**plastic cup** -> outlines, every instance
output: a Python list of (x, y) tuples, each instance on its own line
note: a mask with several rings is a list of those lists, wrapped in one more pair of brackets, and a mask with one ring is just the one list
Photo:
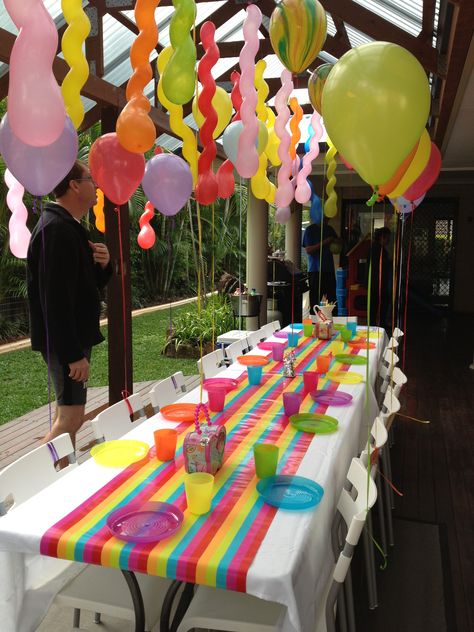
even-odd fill
[(213, 412), (221, 412), (224, 408), (225, 400), (227, 389), (222, 386), (207, 386), (208, 397), (209, 409)]
[(254, 444), (254, 459), (257, 478), (264, 478), (275, 475), (277, 467), (278, 461), (279, 450), (278, 446), (267, 444)]
[(154, 438), (156, 450), (156, 456), (159, 461), (169, 461), (174, 459), (177, 441), (177, 431), (173, 429), (159, 429), (154, 432)]
[(262, 366), (247, 366), (247, 369), (248, 377), (250, 385), (258, 385), (261, 383), (262, 375)]
[(344, 343), (346, 343), (350, 341), (353, 335), (352, 331), (346, 327), (340, 331), (340, 336)]
[(329, 355), (318, 355), (316, 359), (316, 363), (317, 365), (318, 371), (322, 373), (326, 373), (329, 371), (331, 360), (331, 356)]
[(273, 344), (272, 345), (272, 356), (274, 361), (283, 361), (285, 345), (280, 343), (275, 343)]
[(299, 337), (298, 333), (294, 332), (289, 332), (288, 335), (288, 345), (291, 347), (297, 347), (298, 345)]
[(311, 392), (317, 390), (318, 380), (319, 374), (314, 371), (307, 371), (303, 373), (304, 388), (306, 392)]
[(312, 322), (313, 321), (303, 321), (303, 332), (304, 336), (309, 337), (313, 335), (314, 326)]
[(302, 399), (302, 394), (298, 392), (284, 392), (283, 397), (284, 411), (286, 416), (289, 417), (299, 412), (300, 407)]
[(357, 323), (355, 322), (347, 322), (346, 328), (347, 327), (352, 333), (352, 337), (356, 336), (357, 334)]
[(211, 474), (203, 472), (187, 473), (184, 479), (185, 490), (188, 508), (190, 512), (196, 515), (206, 514), (210, 511), (213, 493), (214, 478)]

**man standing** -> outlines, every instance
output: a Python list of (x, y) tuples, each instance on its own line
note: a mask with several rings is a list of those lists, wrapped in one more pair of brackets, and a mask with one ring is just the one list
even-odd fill
[[(337, 239), (337, 235), (335, 231), (328, 223), (328, 218), (324, 217), (323, 224), (311, 224), (306, 229), (303, 238), (303, 245), (308, 257), (308, 272), (310, 292), (310, 312), (314, 313), (313, 306), (320, 303), (322, 296), (326, 295), (328, 301), (333, 302), (336, 300), (336, 285), (333, 255), (329, 248), (330, 244)], [(320, 258), (321, 260), (321, 285), (319, 292), (320, 266)]]
[(92, 347), (104, 340), (99, 328), (100, 310), (100, 291), (107, 283), (111, 275), (110, 257), (106, 244), (90, 242), (88, 233), (80, 221), (97, 201), (96, 186), (85, 163), (76, 161), (70, 172), (54, 189), (56, 203), (46, 204), (32, 234), (27, 257), (27, 276), (32, 350), (41, 352), (48, 367), (55, 390), (57, 407), (52, 427), (44, 439), (44, 443), (67, 431), (75, 444), (75, 435), (83, 423)]

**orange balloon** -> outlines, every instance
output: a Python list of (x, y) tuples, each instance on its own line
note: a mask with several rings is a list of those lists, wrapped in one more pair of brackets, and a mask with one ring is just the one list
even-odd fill
[(290, 107), (294, 115), (291, 119), (290, 124), (290, 129), (292, 133), (290, 146), (289, 151), (291, 158), (294, 159), (296, 158), (296, 151), (299, 141), (301, 137), (301, 132), (299, 128), (299, 125), (303, 117), (303, 110), (301, 106), (300, 106), (296, 97), (292, 97), (289, 102)]
[(406, 157), (390, 180), (385, 183), (379, 187), (378, 191), (380, 196), (385, 196), (389, 194), (398, 184), (408, 168), (412, 161), (416, 153), (419, 143), (418, 141), (415, 146), (410, 153)]

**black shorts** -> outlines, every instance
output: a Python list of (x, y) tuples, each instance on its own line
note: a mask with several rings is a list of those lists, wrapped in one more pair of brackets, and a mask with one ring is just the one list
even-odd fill
[[(87, 397), (87, 382), (77, 381), (72, 380), (69, 376), (70, 369), (68, 364), (64, 365), (60, 363), (58, 358), (54, 353), (50, 353), (49, 358), (49, 363), (46, 353), (42, 353), (44, 359), (49, 368), (49, 372), (54, 389), (58, 406), (85, 405)], [(84, 355), (90, 362), (91, 353), (91, 349), (84, 350)]]

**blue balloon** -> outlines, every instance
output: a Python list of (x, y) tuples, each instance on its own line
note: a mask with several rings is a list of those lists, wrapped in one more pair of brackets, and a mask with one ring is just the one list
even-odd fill
[(311, 200), (310, 215), (311, 222), (317, 224), (321, 224), (323, 216), (322, 211), (322, 205), (321, 200), (317, 194), (313, 193)]
[(314, 133), (314, 129), (312, 126), (311, 121), (308, 127), (308, 137), (306, 141), (305, 142), (304, 149), (305, 147), (305, 153), (308, 153), (310, 149), (310, 143), (311, 139), (315, 132)]

